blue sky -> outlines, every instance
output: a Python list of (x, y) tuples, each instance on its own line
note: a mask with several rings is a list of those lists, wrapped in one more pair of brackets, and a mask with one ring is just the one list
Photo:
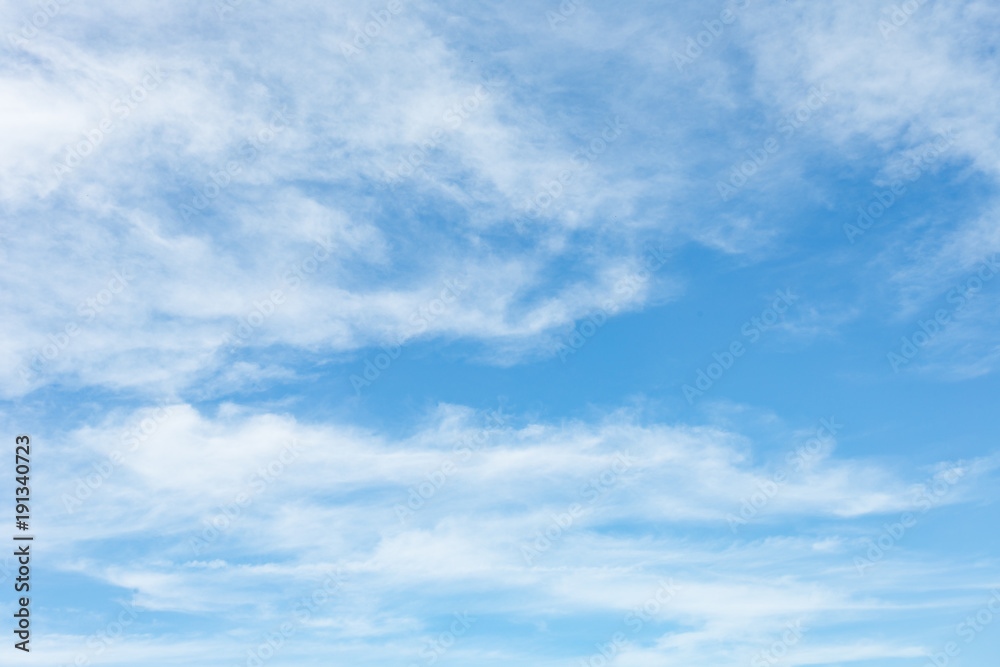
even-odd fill
[[(51, 3), (2, 3), (0, 201), (0, 422), (5, 433), (33, 436), (33, 655), (4, 648), (3, 665), (528, 665), (551, 666), (992, 665), (999, 648), (1000, 574), (996, 533), (1000, 294), (1000, 71), (995, 53), (1000, 10), (989, 1), (648, 3), (298, 2)], [(4, 614), (14, 613), (10, 560), (0, 559)]]

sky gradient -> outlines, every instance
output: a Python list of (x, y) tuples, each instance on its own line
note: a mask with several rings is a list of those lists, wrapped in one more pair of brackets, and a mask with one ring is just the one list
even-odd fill
[[(1000, 540), (997, 536), (1000, 326), (1000, 5), (983, 0), (880, 2), (465, 2), (93, 2), (0, 3), (0, 423), (8, 437), (33, 436), (33, 653), (0, 646), (0, 664), (297, 667), (338, 665), (602, 667), (774, 665), (991, 667), (1000, 649)], [(12, 618), (14, 558), (0, 556), (0, 611)], [(14, 496), (13, 475), (4, 463), (0, 494)]]

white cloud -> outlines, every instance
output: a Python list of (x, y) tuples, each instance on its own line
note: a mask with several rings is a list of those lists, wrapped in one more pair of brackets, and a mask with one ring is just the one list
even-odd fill
[[(664, 576), (675, 580), (682, 589), (657, 615), (659, 643), (626, 653), (634, 665), (653, 655), (682, 655), (703, 660), (705, 647), (725, 642), (724, 652), (748, 650), (791, 619), (806, 618), (825, 632), (836, 631), (823, 620), (831, 615), (887, 614), (894, 603), (876, 598), (864, 580), (849, 575), (853, 545), (836, 536), (784, 535), (772, 520), (806, 517), (854, 521), (916, 510), (911, 482), (870, 462), (823, 457), (781, 487), (753, 523), (774, 535), (763, 541), (737, 539), (728, 549), (718, 550), (719, 535), (731, 536), (725, 517), (774, 473), (748, 464), (746, 440), (723, 430), (638, 424), (624, 413), (595, 423), (513, 425), (517, 417), (507, 415), (504, 428), (486, 425), (468, 409), (444, 405), (419, 431), (397, 441), (345, 425), (301, 423), (290, 416), (254, 413), (230, 404), (212, 418), (182, 404), (168, 409), (118, 415), (70, 434), (60, 449), (61, 468), (45, 473), (44, 485), (74, 495), (75, 475), (92, 459), (97, 474), (112, 450), (134, 447), (69, 515), (59, 502), (48, 502), (44, 532), (58, 540), (59, 566), (134, 591), (143, 608), (197, 614), (224, 608), (271, 609), (283, 599), (268, 583), (279, 577), (287, 588), (305, 588), (325, 571), (340, 567), (365, 596), (340, 599), (315, 621), (351, 642), (374, 636), (384, 617), (398, 618), (385, 633), (404, 636), (424, 623), (402, 611), (406, 590), (419, 591), (425, 609), (441, 609), (471, 590), (490, 600), (491, 612), (518, 618), (581, 613), (623, 615), (654, 592)], [(574, 502), (584, 508), (542, 547), (529, 567), (522, 548), (571, 513)], [(903, 654), (911, 649), (873, 645), (836, 654), (843, 660)], [(129, 542), (129, 557), (101, 549), (100, 563), (92, 555), (96, 543)], [(681, 539), (674, 530), (706, 529), (705, 540)], [(403, 520), (397, 512), (412, 497), (424, 497)], [(962, 483), (993, 468), (971, 465)], [(636, 527), (628, 532), (607, 531), (615, 525)], [(351, 625), (338, 620), (343, 613), (359, 620)], [(241, 492), (251, 500), (237, 509)], [(948, 496), (949, 504), (968, 496)]]

